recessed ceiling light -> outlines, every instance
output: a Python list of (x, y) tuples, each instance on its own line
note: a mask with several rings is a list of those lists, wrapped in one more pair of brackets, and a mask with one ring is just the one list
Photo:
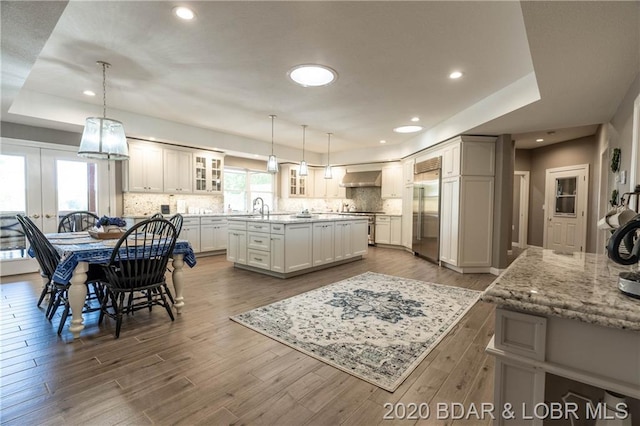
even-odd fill
[(545, 140), (543, 138), (540, 138), (536, 139), (536, 142), (542, 142)]
[(293, 67), (288, 73), (288, 76), (296, 83), (304, 87), (313, 87), (324, 86), (329, 84), (336, 80), (338, 75), (336, 71), (326, 66), (315, 64), (304, 64)]
[(420, 120), (420, 118), (418, 117), (412, 117), (410, 121), (415, 122), (421, 121)]
[(154, 137), (149, 137), (149, 140), (154, 141), (157, 139)]
[(90, 90), (87, 90), (83, 91), (83, 94), (87, 96), (95, 96), (96, 94), (96, 93)]
[(195, 18), (195, 13), (190, 9), (186, 7), (182, 6), (178, 7), (175, 7), (172, 12), (178, 17), (184, 20), (191, 20)]
[(394, 128), (393, 131), (397, 133), (412, 133), (417, 132), (423, 129), (423, 127), (422, 126), (414, 125), (405, 125), (407, 126), (402, 126)]
[(381, 145), (382, 144), (385, 144), (386, 142), (386, 140), (380, 140)]
[(453, 71), (449, 76), (450, 79), (458, 79), (462, 77), (463, 73), (459, 71)]

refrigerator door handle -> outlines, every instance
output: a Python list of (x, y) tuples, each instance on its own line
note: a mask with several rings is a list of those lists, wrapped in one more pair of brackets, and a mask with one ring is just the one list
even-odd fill
[(423, 217), (422, 219), (423, 211), (423, 201), (424, 189), (423, 187), (419, 187), (418, 192), (418, 235), (417, 239), (420, 240), (422, 239), (422, 223)]

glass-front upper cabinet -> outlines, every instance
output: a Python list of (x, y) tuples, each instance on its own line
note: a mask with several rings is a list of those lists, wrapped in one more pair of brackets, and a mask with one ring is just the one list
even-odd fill
[(222, 193), (223, 189), (223, 156), (216, 153), (203, 151), (194, 154), (194, 192)]
[(577, 177), (565, 177), (561, 178), (556, 178), (555, 215), (558, 216), (569, 216), (576, 217), (576, 201), (577, 181)]

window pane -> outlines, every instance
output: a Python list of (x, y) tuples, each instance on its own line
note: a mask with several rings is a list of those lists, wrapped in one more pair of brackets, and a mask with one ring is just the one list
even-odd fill
[(0, 193), (0, 210), (4, 212), (26, 212), (26, 185), (25, 158), (21, 156), (7, 155), (0, 155), (0, 182), (2, 182)]
[(26, 185), (25, 158), (21, 156), (7, 155), (2, 154), (0, 158), (0, 200), (0, 259), (9, 259), (25, 257), (27, 242), (21, 227), (15, 216), (18, 213), (26, 213)]
[(59, 160), (56, 162), (57, 178), (58, 211), (63, 212), (79, 210), (85, 210), (96, 211), (96, 192), (97, 184), (95, 163), (89, 163), (74, 161)]
[(246, 172), (242, 171), (235, 171), (225, 170), (224, 175), (224, 204), (226, 209), (230, 208), (235, 211), (247, 211), (246, 202)]

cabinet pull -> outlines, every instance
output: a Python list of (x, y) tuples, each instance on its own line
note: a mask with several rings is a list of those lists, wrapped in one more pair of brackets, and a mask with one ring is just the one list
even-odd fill
[(264, 241), (260, 240), (254, 240), (254, 242), (258, 243), (262, 243)]
[(255, 260), (259, 262), (261, 262), (264, 260), (261, 258), (254, 257), (254, 261)]

